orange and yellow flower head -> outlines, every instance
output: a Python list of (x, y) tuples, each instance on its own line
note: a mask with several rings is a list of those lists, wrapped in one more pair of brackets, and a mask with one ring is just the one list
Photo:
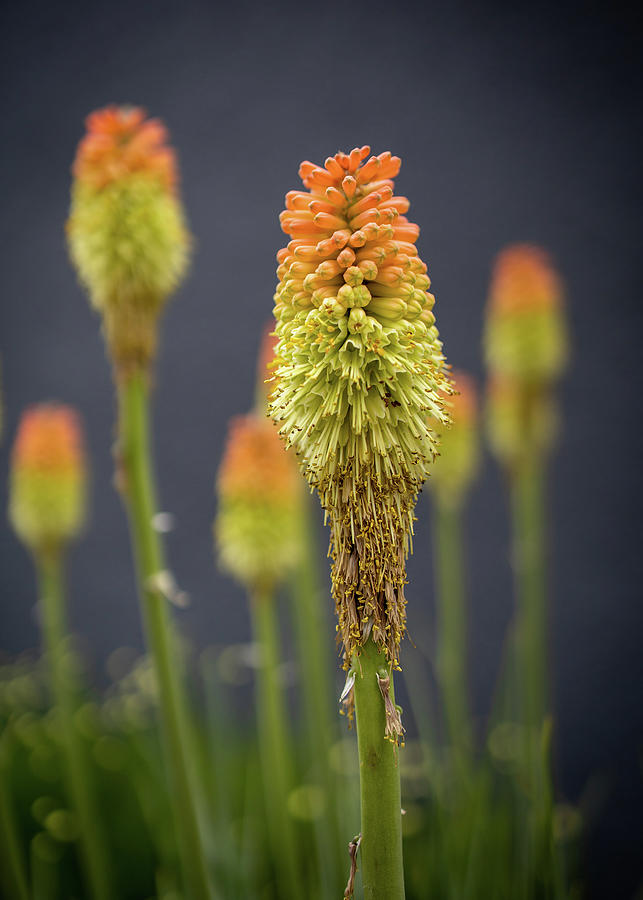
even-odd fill
[(532, 382), (550, 381), (561, 374), (567, 358), (567, 340), (563, 308), (563, 291), (560, 279), (545, 251), (538, 247), (527, 245), (513, 245), (498, 254), (493, 270), (488, 302), (485, 327), (485, 352), (488, 369), (498, 375), (513, 377)]
[(415, 499), (436, 455), (437, 439), (428, 417), (442, 424), (447, 418), (444, 395), (449, 389), (443, 354), (435, 322), (429, 276), (415, 245), (420, 229), (406, 218), (410, 202), (393, 191), (401, 160), (387, 153), (369, 157), (368, 146), (328, 158), (322, 167), (306, 161), (299, 167), (304, 189), (289, 191), (280, 221), (291, 242), (277, 254), (279, 282), (275, 297), (278, 343), (271, 413), (288, 445), (295, 449), (308, 482), (316, 488), (331, 525), (334, 594), (347, 665), (370, 635), (396, 666), (405, 623), (405, 560), (410, 544)]
[(232, 419), (223, 458), (217, 478), (218, 508), (215, 524), (215, 536), (221, 567), (251, 590), (271, 587), (289, 577), (300, 556), (301, 479), (294, 461), (284, 448), (274, 424), (263, 416), (250, 414)]
[(110, 106), (92, 113), (86, 120), (87, 131), (79, 145), (72, 170), (74, 178), (67, 232), (71, 258), (95, 308), (102, 314), (107, 341), (117, 368), (147, 365), (155, 353), (158, 316), (168, 298), (180, 283), (187, 269), (190, 247), (190, 238), (178, 192), (178, 174), (174, 150), (168, 145), (165, 127), (157, 119), (146, 119), (144, 110), (138, 108)]
[(78, 534), (85, 519), (87, 474), (83, 437), (77, 416), (70, 407), (44, 404), (28, 409), (21, 418), (12, 452), (10, 476), (9, 518), (14, 529), (23, 542), (34, 552), (56, 550)]
[(452, 421), (450, 427), (446, 429), (440, 427), (439, 423), (434, 423), (434, 427), (441, 431), (440, 456), (436, 461), (428, 485), (432, 492), (441, 503), (452, 506), (459, 505), (475, 478), (479, 466), (478, 417), (476, 390), (473, 380), (469, 375), (459, 371), (454, 371), (451, 378), (456, 392), (448, 398)]

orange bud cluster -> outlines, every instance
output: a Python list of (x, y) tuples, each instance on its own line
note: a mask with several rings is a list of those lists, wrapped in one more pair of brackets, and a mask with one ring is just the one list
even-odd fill
[(72, 172), (77, 179), (96, 188), (102, 188), (129, 175), (140, 173), (154, 176), (167, 189), (175, 189), (178, 177), (175, 154), (167, 142), (168, 136), (164, 125), (157, 119), (145, 120), (145, 111), (140, 108), (111, 106), (90, 113), (86, 120), (87, 132), (79, 144)]
[[(365, 312), (384, 321), (411, 320), (419, 319), (429, 326), (435, 321), (431, 310), (435, 299), (427, 291), (430, 285), (426, 266), (419, 258), (415, 245), (420, 229), (406, 218), (410, 203), (405, 197), (395, 196), (393, 179), (399, 172), (401, 160), (387, 151), (362, 163), (370, 151), (368, 145), (327, 158), (324, 169), (306, 160), (300, 165), (299, 174), (307, 191), (290, 191), (286, 196), (286, 210), (280, 214), (281, 227), (293, 239), (278, 254), (280, 286), (277, 302), (290, 305), (293, 311), (321, 306), (327, 299), (334, 301), (337, 319), (352, 310), (351, 323), (357, 331)], [(280, 309), (278, 314), (283, 320), (285, 311)]]
[(85, 510), (86, 464), (81, 429), (75, 412), (69, 407), (45, 404), (28, 409), (21, 419), (13, 449), (10, 482), (10, 518), (16, 532), (31, 549), (38, 550), (56, 547), (75, 535), (81, 527)]

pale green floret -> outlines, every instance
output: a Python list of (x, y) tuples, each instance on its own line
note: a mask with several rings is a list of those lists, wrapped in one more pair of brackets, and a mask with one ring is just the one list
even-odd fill
[(298, 562), (301, 551), (301, 541), (297, 530), (298, 518), (292, 508), (277, 509), (274, 503), (264, 503), (240, 498), (234, 499), (221, 497), (215, 525), (215, 536), (218, 548), (221, 568), (253, 591), (259, 586), (271, 587), (284, 581), (291, 573)]
[(519, 378), (526, 382), (551, 381), (561, 374), (567, 361), (568, 345), (565, 321), (560, 309), (550, 307), (523, 311), (491, 312), (486, 325), (485, 336), (485, 357), (490, 370), (500, 375)]
[(413, 528), (413, 512), (418, 491), (428, 476), (437, 451), (437, 436), (427, 422), (428, 415), (444, 426), (448, 421), (443, 395), (451, 392), (437, 329), (419, 318), (390, 321), (369, 313), (369, 306), (347, 309), (333, 297), (312, 310), (295, 312), (279, 300), (276, 305), (279, 368), (270, 411), (288, 445), (294, 446), (307, 481), (317, 489), (331, 526), (332, 580), (346, 667), (370, 636), (385, 651), (392, 666), (398, 667), (398, 650), (405, 628), (405, 564)]
[(92, 304), (103, 313), (111, 306), (135, 304), (145, 305), (151, 311), (160, 309), (168, 297), (177, 287), (187, 268), (189, 257), (190, 241), (180, 204), (176, 197), (155, 179), (133, 175), (110, 184), (101, 189), (77, 181), (73, 188), (68, 233), (70, 253), (82, 283), (88, 289)]
[(57, 473), (53, 478), (50, 473), (17, 470), (12, 473), (10, 485), (9, 518), (16, 533), (27, 546), (36, 551), (55, 548), (65, 543), (77, 535), (84, 524), (86, 500), (85, 481), (75, 473), (65, 474)]
[[(326, 472), (338, 469), (350, 461), (358, 474), (363, 464), (383, 475), (397, 475), (401, 464), (420, 484), (426, 479), (437, 448), (436, 436), (426, 422), (427, 414), (442, 422), (447, 421), (439, 391), (447, 386), (441, 345), (436, 328), (421, 321), (382, 322), (361, 308), (337, 319), (328, 300), (318, 309), (297, 313), (291, 321), (279, 321), (277, 332), (281, 339), (276, 351), (283, 364), (276, 372), (279, 379), (272, 403), (272, 412), (288, 442), (294, 445), (308, 474), (316, 480)], [(350, 321), (355, 312), (362, 313), (358, 322)]]

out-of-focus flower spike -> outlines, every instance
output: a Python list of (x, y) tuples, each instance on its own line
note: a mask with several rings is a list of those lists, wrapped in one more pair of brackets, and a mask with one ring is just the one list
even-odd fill
[(563, 290), (561, 281), (547, 253), (541, 248), (528, 245), (514, 245), (505, 249), (498, 255), (493, 270), (486, 315), (485, 336), (485, 352), (487, 365), (492, 373), (537, 383), (554, 379), (562, 373), (567, 357), (567, 339), (563, 308)]
[(234, 419), (231, 423), (225, 451), (217, 479), (218, 509), (215, 525), (215, 535), (221, 567), (251, 590), (270, 590), (289, 576), (298, 562), (301, 549), (299, 529), (302, 496), (300, 478), (294, 459), (285, 450), (274, 425), (269, 419), (253, 414)]
[(556, 432), (557, 419), (553, 388), (567, 361), (568, 341), (563, 306), (563, 290), (561, 280), (546, 252), (540, 248), (528, 245), (516, 245), (505, 248), (497, 257), (493, 271), (486, 314), (484, 341), (485, 356), (490, 378), (487, 395), (487, 422), (491, 446), (505, 466), (513, 466), (531, 456), (541, 457), (552, 445)]
[(83, 437), (79, 421), (73, 409), (63, 405), (43, 404), (29, 409), (22, 415), (12, 452), (9, 491), (9, 518), (14, 529), (23, 542), (35, 553), (57, 551), (80, 532), (85, 518), (87, 471)]
[(442, 503), (451, 506), (458, 506), (475, 478), (479, 463), (479, 449), (477, 419), (477, 403), (475, 386), (471, 377), (460, 371), (454, 371), (452, 377), (455, 393), (448, 398), (451, 414), (451, 426), (444, 430), (439, 423), (430, 419), (431, 426), (441, 432), (440, 455), (435, 464), (428, 483), (429, 487)]
[(110, 106), (92, 113), (86, 120), (87, 132), (79, 144), (72, 170), (74, 179), (67, 233), (71, 258), (94, 307), (102, 314), (105, 336), (118, 374), (148, 366), (155, 355), (158, 317), (169, 296), (177, 288), (187, 269), (190, 247), (190, 240), (177, 190), (178, 174), (174, 151), (167, 143), (167, 130), (158, 120), (145, 118), (144, 110), (138, 108)]

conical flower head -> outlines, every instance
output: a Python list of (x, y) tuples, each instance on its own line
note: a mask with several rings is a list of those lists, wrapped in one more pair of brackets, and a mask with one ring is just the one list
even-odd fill
[(387, 152), (368, 158), (368, 146), (328, 158), (322, 168), (306, 161), (299, 167), (304, 189), (288, 192), (280, 224), (292, 241), (277, 254), (279, 283), (275, 297), (278, 365), (270, 409), (287, 443), (295, 448), (307, 480), (317, 489), (331, 524), (334, 593), (347, 664), (370, 634), (395, 666), (405, 621), (405, 559), (408, 552), (416, 494), (429, 473), (436, 450), (436, 435), (428, 423), (429, 413), (438, 423), (446, 420), (443, 391), (449, 391), (442, 350), (432, 310), (435, 298), (428, 292), (430, 281), (415, 245), (420, 230), (406, 218), (409, 200), (394, 194), (394, 181), (401, 161)]
[(36, 552), (56, 549), (78, 534), (84, 521), (86, 501), (86, 465), (81, 428), (74, 412), (70, 407), (44, 404), (27, 410), (21, 418), (12, 453), (10, 479), (9, 518), (17, 534), (30, 549)]
[(264, 417), (251, 414), (233, 419), (231, 423), (224, 455), (217, 478), (218, 510), (215, 525), (215, 535), (221, 567), (250, 589), (273, 586), (290, 575), (300, 553), (300, 524), (301, 480), (295, 462), (285, 450), (273, 423)]
[(79, 145), (73, 168), (74, 179), (70, 215), (67, 226), (70, 254), (81, 281), (87, 289), (92, 303), (102, 314), (108, 343), (117, 367), (145, 366), (154, 354), (156, 343), (156, 322), (160, 311), (185, 274), (188, 263), (190, 240), (177, 190), (178, 175), (174, 151), (167, 143), (167, 133), (160, 121), (146, 118), (143, 109), (111, 106), (92, 113), (86, 120), (87, 132)]
[(485, 335), (485, 353), (489, 370), (499, 375), (518, 378), (526, 382), (549, 382), (561, 373), (567, 358), (567, 341), (563, 310), (563, 292), (561, 282), (546, 252), (540, 248), (527, 245), (516, 245), (505, 248), (498, 256), (493, 270), (486, 316)]
[(441, 432), (440, 455), (436, 462), (429, 482), (429, 486), (440, 502), (449, 505), (458, 505), (474, 479), (478, 467), (479, 455), (477, 424), (477, 402), (475, 385), (471, 377), (461, 371), (453, 371), (452, 378), (455, 392), (449, 399), (452, 424), (448, 429), (441, 429), (438, 423), (430, 423)]

